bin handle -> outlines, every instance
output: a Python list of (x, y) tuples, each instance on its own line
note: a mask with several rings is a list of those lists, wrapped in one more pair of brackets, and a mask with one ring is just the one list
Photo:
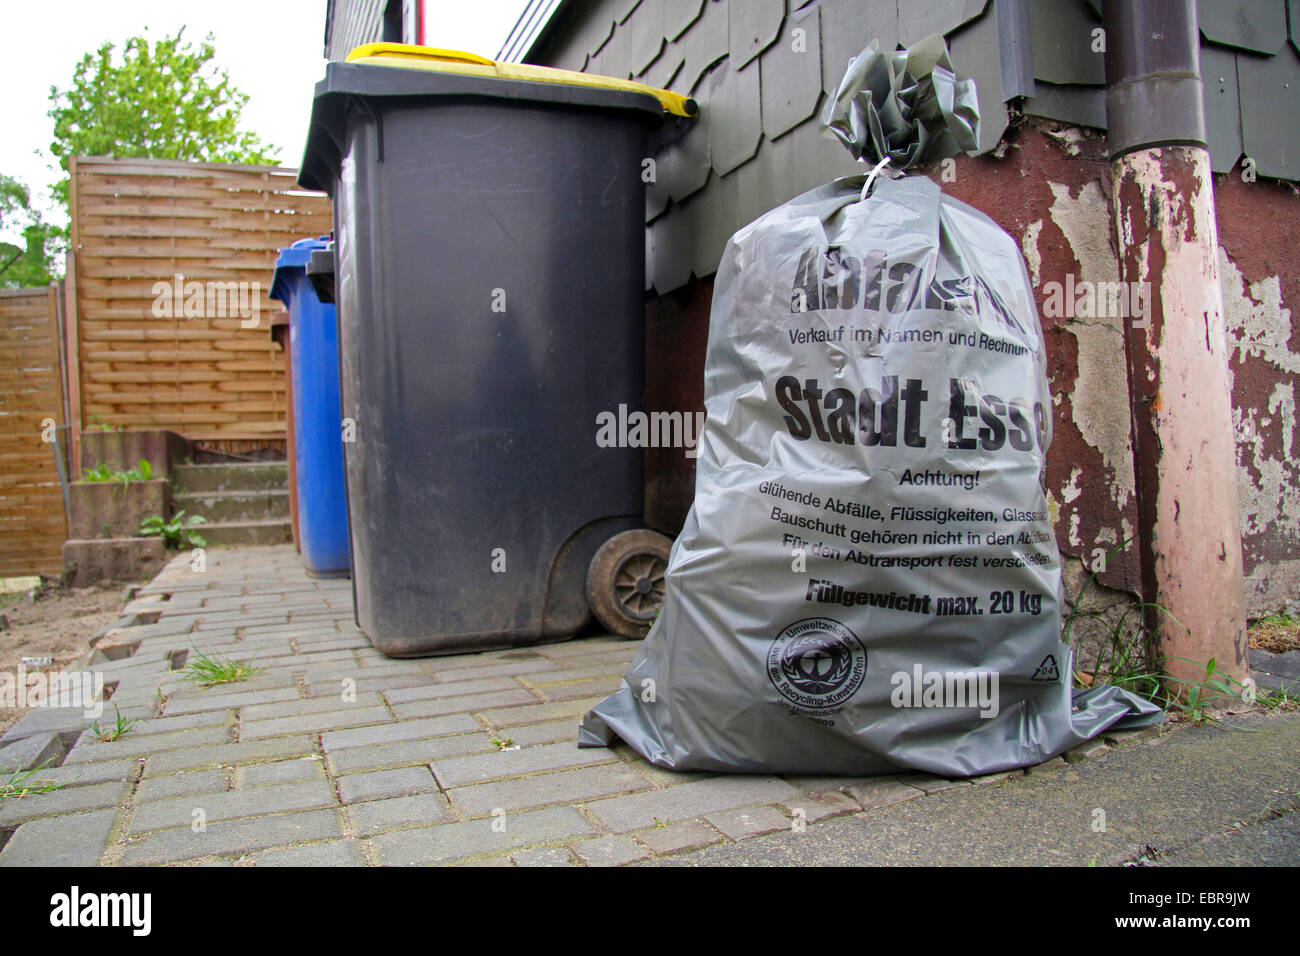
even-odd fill
[[(347, 55), (347, 62), (353, 63), (376, 57), (381, 65), (384, 58), (403, 59), (428, 62), (439, 61), (457, 65), (446, 68), (446, 72), (493, 76), (497, 78), (563, 84), (586, 87), (619, 90), (649, 95), (658, 100), (666, 113), (684, 117), (695, 117), (700, 109), (695, 99), (629, 80), (526, 64), (501, 63), (467, 52), (387, 42), (375, 42), (356, 47)], [(433, 65), (421, 68), (437, 70)]]
[(415, 59), (432, 59), (470, 63), (494, 67), (495, 61), (473, 53), (442, 48), (436, 48), (389, 42), (376, 42), (355, 47), (345, 59), (350, 62), (372, 56), (382, 55), (386, 56), (407, 57)]

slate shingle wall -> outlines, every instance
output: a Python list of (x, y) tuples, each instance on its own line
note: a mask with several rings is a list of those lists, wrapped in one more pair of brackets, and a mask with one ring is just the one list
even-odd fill
[[(981, 152), (995, 148), (1008, 124), (1003, 75), (1013, 56), (1000, 50), (998, 19), (1020, 15), (1027, 28), (1032, 95), (1020, 102), (1024, 113), (1085, 126), (1105, 128), (1104, 56), (1093, 49), (1101, 6), (1094, 0), (569, 0), (561, 5), (527, 59), (535, 63), (635, 79), (693, 96), (701, 103), (701, 119), (657, 153), (657, 178), (647, 197), (647, 286), (662, 294), (714, 272), (727, 237), (762, 212), (834, 177), (861, 171), (836, 142), (820, 137), (819, 110), (850, 59), (874, 37), (886, 48), (909, 44), (934, 31), (947, 36), (956, 68), (976, 79), (982, 113)], [(1245, 152), (1263, 176), (1300, 178), (1300, 0), (1276, 0), (1201, 0), (1200, 6), (1207, 129), (1215, 171), (1230, 171)]]

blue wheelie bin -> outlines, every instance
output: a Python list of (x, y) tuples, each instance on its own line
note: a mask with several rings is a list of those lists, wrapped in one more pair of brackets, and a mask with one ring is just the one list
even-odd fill
[(301, 555), (308, 574), (320, 577), (341, 577), (350, 574), (350, 555), (341, 414), (336, 306), (322, 303), (305, 271), (313, 251), (326, 248), (328, 239), (301, 239), (279, 252), (269, 296), (284, 303), (289, 310), (292, 375), (292, 414), (294, 419), (296, 480)]

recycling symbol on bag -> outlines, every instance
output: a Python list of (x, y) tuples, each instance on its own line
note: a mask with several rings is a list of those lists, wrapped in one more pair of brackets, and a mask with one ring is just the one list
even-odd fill
[(855, 634), (840, 622), (829, 618), (811, 618), (794, 623), (783, 630), (773, 642), (767, 657), (768, 676), (780, 694), (793, 704), (816, 711), (840, 705), (853, 695), (862, 684), (866, 670), (866, 650)]
[(1056, 660), (1054, 655), (1050, 654), (1044, 658), (1030, 680), (1037, 681), (1054, 682), (1059, 680), (1060, 675)]

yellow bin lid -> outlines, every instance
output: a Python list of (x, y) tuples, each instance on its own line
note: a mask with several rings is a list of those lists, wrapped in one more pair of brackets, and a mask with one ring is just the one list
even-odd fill
[(658, 100), (666, 113), (689, 118), (698, 113), (698, 106), (694, 99), (629, 80), (527, 64), (497, 62), (468, 52), (396, 43), (378, 42), (358, 46), (349, 53), (346, 62), (473, 76), (492, 79), (558, 84), (645, 94)]

